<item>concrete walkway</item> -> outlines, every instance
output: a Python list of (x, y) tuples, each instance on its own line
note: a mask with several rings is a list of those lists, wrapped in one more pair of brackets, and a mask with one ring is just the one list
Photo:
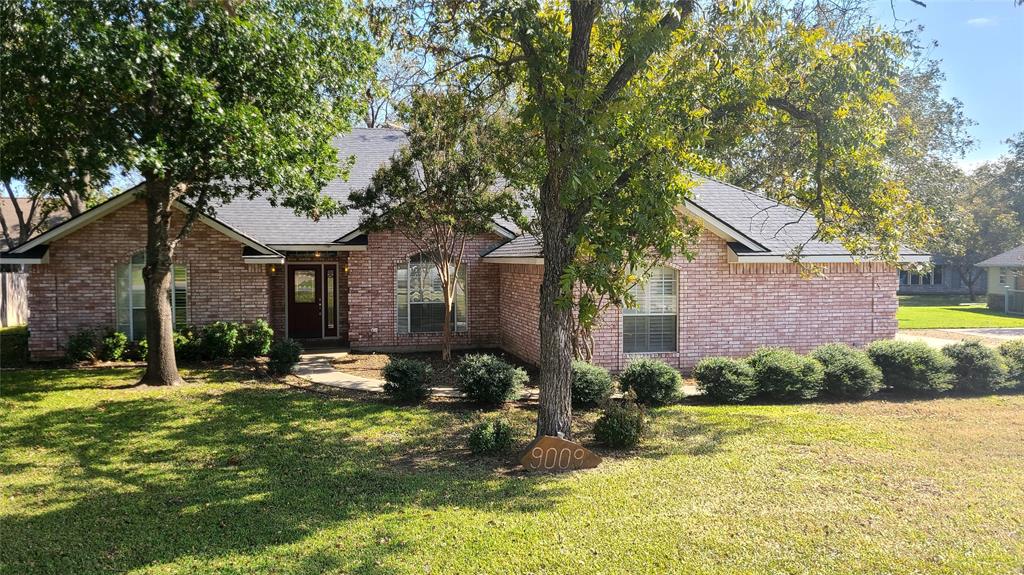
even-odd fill
[(934, 329), (900, 330), (896, 336), (897, 340), (912, 341), (921, 341), (932, 347), (938, 348), (967, 339), (976, 339), (989, 346), (996, 347), (1001, 343), (1012, 339), (1024, 337), (1024, 328), (971, 328), (969, 329)]

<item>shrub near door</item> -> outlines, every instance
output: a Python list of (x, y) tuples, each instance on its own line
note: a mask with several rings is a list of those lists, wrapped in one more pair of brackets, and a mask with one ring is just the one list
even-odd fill
[(813, 358), (802, 356), (788, 349), (766, 347), (758, 350), (747, 359), (754, 372), (754, 378), (761, 396), (780, 401), (794, 401), (814, 399), (820, 393), (823, 380), (823, 369), (820, 363)]
[(461, 359), (455, 369), (457, 385), (467, 399), (475, 403), (488, 406), (497, 406), (518, 398), (529, 378), (524, 370), (513, 366), (495, 356), (488, 354), (471, 354)]
[(659, 360), (643, 358), (635, 360), (629, 364), (620, 377), (620, 386), (623, 392), (634, 391), (637, 402), (648, 405), (662, 405), (670, 403), (679, 397), (682, 381), (680, 373), (665, 362)]
[(949, 390), (953, 384), (953, 377), (951, 373), (953, 362), (938, 350), (930, 347), (926, 343), (892, 340), (880, 340), (869, 345), (867, 352), (874, 363), (882, 371), (884, 384), (895, 390), (920, 393), (938, 393)]

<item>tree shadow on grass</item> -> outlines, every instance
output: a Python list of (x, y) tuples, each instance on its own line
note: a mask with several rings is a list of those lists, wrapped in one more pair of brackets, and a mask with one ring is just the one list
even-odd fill
[[(413, 508), (433, 510), (454, 506), (530, 514), (551, 507), (564, 491), (543, 486), (553, 478), (540, 476), (514, 481), (494, 481), (490, 467), (444, 456), (418, 468), (393, 464), (399, 459), (444, 448), (449, 418), (437, 412), (339, 400), (267, 388), (232, 388), (214, 393), (190, 393), (174, 398), (143, 396), (45, 412), (8, 426), (0, 442), (1, 461), (10, 462), (15, 454), (40, 449), (54, 454), (54, 460), (38, 464), (56, 476), (40, 480), (16, 476), (32, 472), (22, 463), (0, 466), (16, 485), (8, 495), (18, 498), (43, 494), (40, 512), (4, 516), (3, 564), (13, 573), (84, 573), (129, 570), (182, 560), (199, 562), (239, 555), (258, 555), (272, 547), (299, 542), (321, 530), (385, 514), (398, 514)], [(316, 573), (331, 568), (362, 572), (383, 572), (382, 559), (409, 551), (399, 537), (386, 534), (351, 550), (350, 554), (303, 558), (288, 571)]]

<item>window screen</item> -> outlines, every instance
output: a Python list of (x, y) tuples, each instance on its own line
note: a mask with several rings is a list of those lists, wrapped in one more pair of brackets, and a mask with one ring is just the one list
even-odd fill
[[(145, 287), (142, 271), (146, 261), (144, 252), (139, 252), (132, 257), (129, 263), (116, 266), (115, 299), (117, 330), (123, 332), (132, 340), (138, 340), (146, 337), (146, 316)], [(188, 275), (187, 268), (182, 265), (174, 265), (172, 269), (172, 285), (168, 295), (170, 301), (175, 329), (183, 329), (187, 324), (187, 308), (188, 302), (187, 287)]]
[[(397, 332), (405, 333), (442, 332), (444, 317), (444, 293), (440, 276), (434, 264), (426, 257), (414, 256), (404, 265), (399, 265), (396, 274)], [(457, 278), (453, 309), (453, 331), (463, 331), (467, 329), (466, 313), (467, 303), (465, 289), (465, 266), (460, 266), (459, 274)]]
[(636, 301), (636, 307), (623, 309), (623, 349), (625, 353), (638, 353), (671, 352), (677, 350), (677, 275), (675, 270), (665, 267), (653, 268), (650, 277), (646, 284), (632, 287), (631, 292)]

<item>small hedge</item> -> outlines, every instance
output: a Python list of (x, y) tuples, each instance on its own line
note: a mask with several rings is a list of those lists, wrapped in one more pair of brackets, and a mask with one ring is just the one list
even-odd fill
[(148, 356), (148, 341), (144, 338), (137, 341), (130, 341), (127, 343), (124, 355), (124, 359), (131, 361), (146, 361)]
[(869, 397), (880, 389), (882, 384), (882, 371), (872, 363), (871, 358), (864, 352), (843, 344), (834, 343), (821, 346), (812, 352), (811, 356), (823, 365), (823, 393), (835, 398), (856, 399)]
[(646, 413), (635, 401), (636, 395), (628, 391), (625, 398), (622, 402), (614, 402), (607, 405), (599, 419), (594, 423), (594, 435), (598, 443), (613, 448), (631, 448), (637, 446), (647, 434), (649, 429)]
[(711, 401), (726, 403), (741, 403), (756, 395), (758, 389), (753, 377), (753, 370), (746, 362), (726, 357), (709, 357), (700, 361), (696, 366), (693, 374), (698, 386)]
[(16, 367), (24, 365), (29, 362), (28, 343), (28, 331), (26, 326), (11, 326), (13, 327), (0, 328), (0, 367)]
[(994, 349), (988, 347), (975, 340), (971, 340), (949, 345), (942, 349), (942, 353), (953, 361), (951, 372), (953, 376), (953, 391), (966, 394), (977, 393), (989, 393), (1000, 389), (1009, 386), (1007, 366), (1000, 354)]
[(624, 393), (631, 390), (635, 393), (638, 402), (648, 405), (662, 405), (670, 403), (679, 396), (682, 380), (681, 376), (677, 370), (660, 360), (655, 359), (641, 358), (630, 363), (620, 376), (620, 387)]
[(202, 331), (201, 342), (203, 358), (212, 360), (219, 359), (227, 359), (233, 357), (239, 336), (239, 324), (218, 321), (206, 326)]
[(190, 326), (174, 333), (174, 347), (177, 360), (185, 362), (197, 361), (203, 359), (202, 332), (198, 327)]
[(867, 352), (874, 363), (882, 372), (884, 384), (895, 390), (916, 393), (938, 393), (952, 389), (953, 379), (951, 372), (954, 362), (938, 350), (930, 347), (926, 343), (895, 340), (880, 340), (869, 345)]
[(823, 382), (823, 367), (818, 361), (810, 357), (802, 356), (790, 350), (782, 348), (765, 347), (757, 350), (747, 360), (752, 368), (759, 395), (766, 398), (779, 401), (796, 401), (813, 399), (819, 395)]
[(1024, 338), (1003, 342), (998, 349), (1008, 368), (1008, 381), (1017, 389), (1024, 390)]
[(502, 419), (483, 422), (474, 427), (469, 436), (468, 447), (474, 453), (480, 455), (495, 455), (507, 453), (514, 447), (516, 440), (514, 429), (510, 423)]
[(495, 406), (517, 399), (520, 395), (523, 387), (528, 381), (528, 375), (523, 369), (515, 367), (495, 356), (488, 354), (471, 354), (463, 357), (458, 363), (455, 369), (456, 384), (469, 401), (482, 405)]
[(96, 333), (92, 330), (83, 330), (76, 333), (70, 337), (67, 343), (65, 356), (68, 361), (75, 363), (90, 361), (96, 361), (97, 355), (98, 339)]
[(611, 396), (613, 389), (612, 377), (605, 368), (582, 361), (574, 361), (572, 365), (573, 374), (571, 391), (572, 403), (573, 407), (589, 407), (602, 404)]
[(275, 341), (271, 346), (268, 353), (268, 369), (272, 374), (279, 375), (286, 375), (290, 373), (299, 360), (302, 352), (302, 346), (297, 342), (289, 338), (285, 338), (280, 340)]
[(260, 319), (253, 322), (243, 324), (237, 328), (238, 335), (234, 355), (239, 358), (248, 359), (267, 355), (273, 342), (274, 331), (265, 320)]
[(383, 389), (386, 395), (398, 401), (416, 403), (427, 399), (431, 393), (430, 381), (434, 371), (428, 363), (414, 359), (402, 358), (392, 358), (382, 371), (385, 382)]
[(98, 358), (104, 361), (120, 361), (124, 356), (128, 341), (127, 335), (118, 331), (111, 331), (103, 338), (99, 345)]

